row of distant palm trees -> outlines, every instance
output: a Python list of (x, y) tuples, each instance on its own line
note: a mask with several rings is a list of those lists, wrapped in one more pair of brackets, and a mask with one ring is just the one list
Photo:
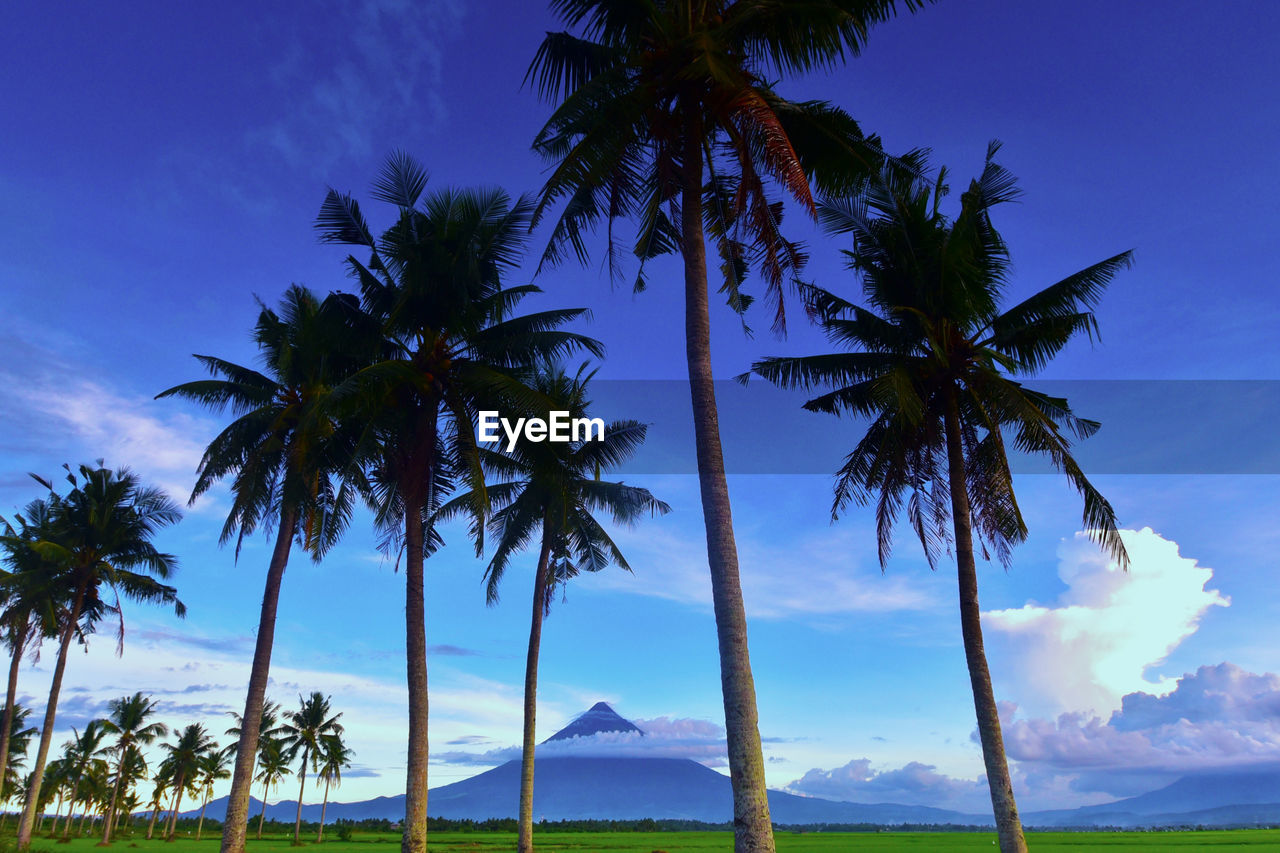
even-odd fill
[[(393, 155), (375, 181), (372, 196), (392, 207), (392, 224), (375, 232), (352, 196), (330, 190), (316, 221), (322, 241), (353, 248), (345, 263), (360, 292), (322, 297), (291, 287), (278, 313), (264, 306), (255, 330), (264, 370), (198, 355), (214, 377), (166, 391), (236, 416), (204, 455), (193, 498), (226, 478), (233, 496), (223, 541), (275, 528), (224, 834), (223, 853), (242, 853), (282, 577), (295, 542), (317, 560), (339, 539), (363, 499), (390, 551), (405, 561), (409, 722), (403, 851), (425, 853), (427, 793), (427, 676), (423, 564), (442, 543), (435, 525), (442, 517), (469, 516), (477, 550), (497, 541), (488, 569), (491, 593), (512, 555), (527, 546), (539, 548), (528, 659), (520, 851), (531, 850), (532, 707), (541, 619), (553, 587), (577, 571), (624, 561), (591, 513), (602, 510), (625, 522), (666, 508), (648, 493), (585, 476), (623, 462), (645, 436), (642, 425), (622, 426), (613, 445), (521, 446), (510, 454), (476, 445), (475, 412), (491, 408), (517, 416), (585, 406), (587, 374), (557, 367), (568, 358), (603, 355), (601, 343), (563, 328), (586, 314), (581, 308), (517, 314), (533, 285), (507, 285), (532, 227), (558, 209), (539, 270), (590, 256), (591, 229), (604, 222), (610, 275), (621, 275), (614, 219), (635, 219), (636, 291), (648, 286), (649, 260), (677, 252), (683, 261), (685, 349), (719, 647), (737, 851), (774, 850), (738, 566), (711, 365), (707, 243), (712, 244), (728, 307), (743, 316), (752, 305), (746, 276), (759, 271), (775, 331), (784, 331), (786, 295), (793, 290), (840, 351), (815, 357), (763, 359), (752, 372), (780, 385), (822, 391), (806, 405), (814, 411), (867, 417), (871, 425), (838, 473), (833, 516), (855, 503), (875, 501), (881, 561), (887, 561), (894, 522), (904, 512), (931, 563), (945, 547), (956, 554), (965, 651), (1002, 851), (1025, 851), (982, 644), (974, 548), (1005, 559), (1027, 531), (1012, 489), (1006, 441), (1018, 452), (1046, 454), (1085, 498), (1085, 527), (1124, 563), (1114, 513), (1070, 455), (1071, 439), (1089, 436), (1099, 425), (1075, 416), (1066, 401), (1028, 389), (1014, 378), (1035, 373), (1075, 337), (1097, 333), (1092, 310), (1128, 252), (1095, 264), (1006, 309), (1010, 254), (991, 220), (991, 209), (1016, 197), (1015, 181), (993, 158), (961, 196), (958, 214), (945, 213), (946, 170), (933, 171), (921, 150), (894, 157), (837, 105), (784, 99), (768, 81), (834, 65), (862, 49), (871, 27), (920, 2), (821, 0), (814, 3), (551, 0), (569, 30), (546, 36), (526, 77), (555, 108), (533, 145), (552, 165), (539, 196), (513, 200), (500, 190), (426, 192), (427, 172), (404, 154)], [(806, 250), (782, 234), (785, 198), (843, 240), (865, 304), (798, 282)], [(43, 736), (51, 729), (58, 669)], [(63, 649), (75, 631), (65, 620)]]
[[(147, 804), (152, 810), (145, 837), (151, 840), (160, 814), (167, 812), (161, 836), (173, 839), (185, 794), (202, 799), (194, 838), (200, 841), (207, 807), (217, 783), (230, 778), (235, 742), (220, 746), (199, 722), (174, 731), (174, 742), (159, 744), (163, 756), (152, 773), (144, 749), (170, 734), (170, 727), (154, 719), (158, 703), (140, 692), (111, 701), (107, 718), (93, 719), (64, 744), (61, 757), (48, 762), (35, 808), (39, 815), (36, 831), (40, 831), (52, 803), (51, 837), (70, 838), (77, 813), (76, 837), (86, 835), (100, 819), (103, 845), (111, 843), (113, 834)], [(257, 781), (263, 784), (262, 810), (258, 817), (257, 838), (261, 837), (267, 797), (293, 769), (296, 760), (300, 785), (293, 841), (300, 842), (302, 801), (308, 767), (325, 783), (318, 842), (323, 840), (323, 826), (330, 788), (341, 784), (342, 771), (350, 766), (355, 753), (343, 740), (343, 728), (325, 696), (317, 691), (300, 700), (300, 708), (282, 714), (278, 703), (266, 702), (259, 745)], [(31, 791), (30, 778), (19, 780), (29, 742), (37, 730), (24, 726), (30, 710), (17, 704), (12, 710), (13, 725), (0, 804), (16, 797), (25, 808)], [(136, 789), (149, 776), (153, 784), (151, 798), (145, 801)], [(241, 732), (237, 714), (237, 723), (225, 732), (237, 738)]]

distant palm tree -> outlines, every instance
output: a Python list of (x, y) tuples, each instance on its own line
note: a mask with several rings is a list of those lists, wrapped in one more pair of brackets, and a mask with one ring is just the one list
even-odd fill
[(274, 637), (275, 622), (284, 571), (295, 537), (317, 559), (339, 539), (348, 522), (354, 498), (349, 479), (360, 475), (352, 464), (350, 433), (334, 421), (328, 403), (332, 388), (360, 363), (360, 314), (355, 297), (335, 293), (323, 299), (298, 284), (287, 290), (279, 312), (263, 306), (253, 333), (263, 365), (263, 373), (209, 356), (195, 356), (216, 378), (185, 383), (160, 393), (157, 397), (179, 396), (220, 412), (228, 408), (237, 417), (206, 449), (191, 501), (221, 479), (232, 476), (233, 504), (221, 534), (222, 543), (236, 537), (236, 555), (245, 536), (275, 524), (276, 541), (268, 567), (244, 714), (251, 723), (240, 732), (236, 761), (223, 829), (222, 853), (243, 853), (253, 773)]
[(86, 822), (92, 831), (93, 821), (106, 806), (110, 788), (110, 767), (103, 758), (94, 758), (84, 771), (79, 781), (79, 789), (80, 801), (83, 806), (76, 835), (83, 838)]
[[(584, 236), (600, 219), (638, 218), (636, 290), (645, 288), (644, 261), (679, 250), (684, 264), (685, 333), (696, 446), (718, 638), (734, 807), (735, 850), (774, 850), (730, 503), (723, 459), (711, 363), (706, 238), (714, 240), (729, 306), (741, 314), (752, 301), (741, 289), (750, 265), (760, 268), (776, 331), (785, 329), (783, 290), (805, 260), (802, 250), (779, 232), (783, 198), (770, 196), (765, 185), (771, 182), (812, 215), (811, 181), (829, 190), (861, 182), (880, 159), (877, 140), (865, 138), (852, 118), (828, 104), (786, 102), (770, 84), (779, 76), (826, 68), (861, 49), (872, 26), (922, 2), (822, 0), (800, 3), (754, 0), (619, 2), (615, 0), (553, 0), (552, 7), (566, 25), (582, 33), (547, 33), (526, 76), (557, 107), (533, 144), (553, 166), (541, 194), (538, 217), (555, 204), (564, 203), (543, 262), (587, 255)], [(616, 272), (619, 262), (610, 227), (607, 263)]]
[(808, 302), (830, 341), (853, 351), (799, 358), (771, 358), (757, 363), (752, 370), (782, 387), (833, 388), (804, 404), (808, 410), (869, 417), (872, 424), (838, 473), (833, 513), (875, 497), (880, 561), (888, 562), (894, 523), (903, 506), (932, 566), (943, 543), (955, 543), (962, 634), (1001, 851), (1026, 850), (1011, 782), (981, 633), (974, 538), (1008, 564), (1011, 546), (1025, 539), (1026, 527), (1014, 495), (1005, 441), (1024, 453), (1045, 454), (1083, 496), (1085, 529), (1122, 565), (1128, 564), (1112, 507), (1091, 484), (1071, 454), (1071, 439), (1091, 436), (1100, 424), (1076, 417), (1066, 400), (1027, 388), (1013, 377), (1039, 372), (1074, 336), (1098, 332), (1093, 310), (1112, 277), (1132, 261), (1128, 251), (1092, 265), (1002, 311), (999, 307), (1012, 267), (1007, 247), (989, 218), (992, 207), (1017, 197), (1016, 180), (993, 160), (999, 143), (991, 144), (983, 174), (971, 183), (953, 220), (939, 207), (947, 189), (945, 169), (934, 181), (890, 167), (862, 201), (835, 201), (821, 210), (826, 230), (854, 237), (848, 265), (860, 278), (868, 309), (813, 287)]
[(204, 817), (208, 803), (213, 794), (213, 789), (216, 782), (231, 777), (231, 759), (235, 749), (235, 744), (219, 749), (215, 745), (199, 757), (199, 783), (203, 791), (203, 797), (195, 841), (199, 841), (201, 837)]
[(96, 469), (82, 464), (78, 476), (67, 470), (72, 489), (65, 495), (57, 495), (49, 481), (40, 480), (51, 492), (50, 537), (35, 544), (42, 557), (58, 565), (69, 605), (61, 616), (59, 647), (32, 777), (33, 786), (19, 826), (17, 845), (21, 851), (29, 847), (34, 826), (41, 782), (56, 718), (57, 703), (70, 644), (77, 634), (82, 618), (92, 619), (110, 609), (100, 594), (106, 590), (138, 602), (172, 604), (178, 616), (185, 616), (185, 607), (178, 599), (174, 587), (161, 583), (176, 570), (176, 558), (158, 550), (150, 540), (163, 528), (179, 521), (180, 511), (162, 491), (142, 484), (128, 469), (112, 471), (100, 465)]
[(255, 780), (262, 783), (264, 792), (257, 830), (256, 839), (261, 840), (267, 802), (267, 798), (283, 778), (293, 773), (290, 766), (291, 757), (281, 740), (274, 738), (264, 738), (258, 757), (259, 772)]
[(331, 733), (323, 736), (320, 741), (318, 772), (319, 778), (325, 781), (325, 790), (317, 839), (317, 843), (322, 842), (330, 785), (341, 786), (341, 771), (350, 766), (354, 753), (343, 741), (340, 735)]
[(169, 755), (157, 766), (157, 771), (153, 779), (153, 794), (149, 804), (153, 808), (146, 835), (147, 841), (152, 839), (155, 825), (169, 787), (173, 782), (173, 774), (174, 764)]
[(374, 186), (373, 197), (395, 206), (397, 222), (375, 239), (354, 198), (331, 189), (316, 220), (323, 241), (359, 247), (368, 260), (348, 256), (347, 265), (359, 282), (365, 311), (382, 324), (383, 353), (379, 361), (355, 374), (338, 392), (352, 417), (366, 424), (365, 460), (372, 471), (374, 505), (380, 527), (405, 553), (407, 685), (410, 699), (403, 853), (426, 853), (428, 706), (423, 559), (438, 542), (425, 520), (438, 504), (440, 486), (447, 470), (481, 485), (472, 424), (478, 408), (511, 408), (498, 403), (525, 394), (519, 375), (540, 358), (553, 358), (582, 350), (601, 355), (599, 342), (559, 328), (587, 314), (584, 309), (558, 310), (515, 316), (518, 303), (539, 289), (530, 285), (509, 287), (503, 281), (517, 267), (528, 232), (532, 203), (525, 197), (513, 203), (503, 191), (440, 191), (423, 198), (427, 173), (407, 155), (397, 153), (388, 160)]
[(131, 790), (121, 796), (118, 803), (117, 818), (117, 831), (124, 827), (131, 827), (134, 814), (145, 805), (143, 801), (136, 791)]
[(328, 697), (317, 691), (306, 698), (300, 697), (300, 710), (286, 712), (280, 728), (281, 741), (291, 757), (301, 755), (298, 772), (300, 784), (295, 825), (294, 845), (300, 844), (301, 811), (308, 763), (314, 768), (322, 748), (321, 741), (327, 735), (342, 735), (344, 729), (338, 721), (342, 713), (332, 714)]
[(131, 696), (121, 697), (110, 702), (109, 718), (102, 724), (105, 731), (117, 737), (112, 751), (117, 757), (116, 772), (106, 818), (104, 822), (102, 844), (110, 844), (117, 803), (130, 764), (136, 757), (141, 759), (141, 752), (138, 747), (152, 744), (158, 738), (167, 736), (169, 732), (168, 726), (160, 722), (148, 722), (155, 713), (158, 702), (138, 692)]
[[(91, 766), (108, 748), (103, 742), (108, 731), (103, 720), (91, 720), (86, 724), (83, 734), (72, 728), (74, 739), (65, 744), (71, 781), (70, 802), (73, 810), (85, 776)], [(64, 840), (69, 838), (71, 814), (69, 813), (64, 824), (62, 836)]]
[(190, 724), (178, 733), (176, 742), (172, 744), (163, 744), (173, 781), (173, 801), (165, 833), (167, 840), (173, 840), (176, 828), (177, 816), (180, 810), (183, 795), (188, 789), (195, 790), (201, 771), (201, 757), (216, 746), (202, 724)]
[[(488, 601), (497, 601), (499, 584), (513, 555), (536, 542), (541, 546), (534, 578), (532, 614), (524, 686), (524, 721), (518, 845), (520, 853), (532, 852), (533, 798), (537, 678), (543, 617), (549, 612), (555, 591), (581, 571), (597, 572), (613, 564), (630, 571), (630, 565), (594, 514), (607, 511), (618, 524), (633, 524), (644, 515), (669, 512), (670, 507), (642, 488), (601, 480), (602, 473), (625, 462), (641, 446), (648, 428), (641, 422), (626, 420), (605, 425), (602, 438), (589, 436), (573, 442), (517, 442), (512, 451), (488, 450), (481, 455), (483, 464), (500, 482), (487, 484), (484, 491), (493, 512), (487, 523), (497, 544), (486, 571)], [(549, 420), (551, 410), (567, 412), (570, 419), (588, 417), (587, 385), (592, 375), (581, 369), (572, 377), (557, 367), (543, 367), (530, 385), (548, 402), (548, 409), (528, 414)], [(439, 514), (442, 519), (466, 512), (476, 516), (477, 551), (483, 547), (484, 505), (477, 493), (471, 491), (445, 504)]]

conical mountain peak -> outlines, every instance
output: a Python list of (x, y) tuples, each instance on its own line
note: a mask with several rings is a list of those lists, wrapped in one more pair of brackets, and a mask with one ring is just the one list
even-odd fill
[(548, 738), (544, 743), (578, 737), (585, 737), (606, 732), (636, 732), (643, 736), (643, 731), (629, 721), (619, 715), (604, 701), (597, 703), (566, 726)]

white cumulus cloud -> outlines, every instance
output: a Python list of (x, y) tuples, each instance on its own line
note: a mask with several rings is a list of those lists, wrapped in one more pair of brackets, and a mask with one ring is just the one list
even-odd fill
[(1229, 605), (1229, 598), (1208, 587), (1214, 571), (1181, 554), (1177, 544), (1147, 528), (1120, 532), (1131, 560), (1128, 571), (1123, 570), (1081, 532), (1059, 548), (1059, 576), (1068, 588), (1053, 606), (1030, 603), (1020, 608), (984, 612), (983, 623), (991, 633), (1000, 632), (1017, 645), (1016, 664), (1023, 689), (1045, 706), (1057, 711), (1090, 711), (1105, 713), (1119, 708), (1123, 696), (1136, 691), (1163, 693), (1174, 688), (1172, 679), (1148, 680), (1147, 669), (1164, 661), (1181, 642), (1196, 631), (1203, 616), (1212, 607)]

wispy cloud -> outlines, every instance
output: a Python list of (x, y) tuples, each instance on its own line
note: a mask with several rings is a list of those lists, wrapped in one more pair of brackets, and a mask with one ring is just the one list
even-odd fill
[[(803, 618), (865, 612), (884, 612), (927, 609), (937, 605), (932, 593), (903, 575), (883, 575), (862, 532), (846, 525), (780, 543), (775, 535), (757, 537), (742, 531), (739, 535), (739, 558), (743, 595), (750, 617), (774, 619)], [(642, 529), (617, 531), (616, 537), (634, 568), (634, 575), (614, 571), (584, 576), (575, 583), (671, 600), (711, 608), (711, 590), (704, 537), (648, 521)]]
[[(207, 440), (219, 429), (215, 422), (115, 387), (92, 374), (66, 354), (53, 351), (20, 335), (0, 329), (0, 340), (10, 356), (0, 367), (0, 419), (12, 436), (39, 437), (37, 454), (17, 447), (16, 457), (29, 456), (46, 459), (57, 452), (73, 465), (102, 458), (111, 467), (130, 467), (147, 482), (162, 487), (175, 501), (185, 505)], [(20, 470), (3, 471), (3, 483), (31, 492), (34, 485)], [(57, 479), (58, 471), (41, 470), (36, 473)], [(215, 500), (202, 500), (196, 507), (214, 507)], [(14, 372), (21, 365), (22, 375)]]
[[(448, 119), (441, 90), (442, 41), (455, 31), (466, 10), (465, 4), (451, 0), (426, 3), (399, 0), (332, 0), (321, 7), (330, 24), (321, 32), (303, 28), (290, 30), (279, 61), (263, 81), (276, 88), (283, 108), (274, 120), (249, 132), (249, 143), (270, 149), (294, 168), (328, 177), (337, 163), (384, 154), (380, 147), (390, 140), (416, 140)], [(322, 36), (331, 32), (342, 32), (340, 44)]]

